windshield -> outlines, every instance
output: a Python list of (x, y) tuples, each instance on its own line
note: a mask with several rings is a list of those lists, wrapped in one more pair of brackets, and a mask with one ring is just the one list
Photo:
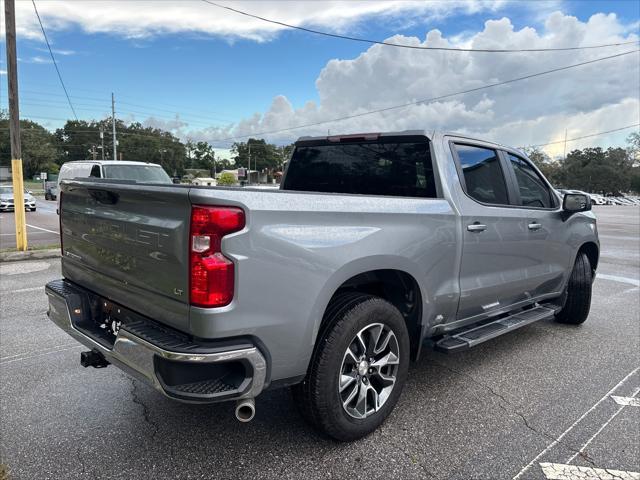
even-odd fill
[(172, 183), (171, 179), (161, 166), (155, 165), (104, 165), (103, 167), (104, 177), (109, 179), (132, 180), (141, 183)]
[(12, 188), (13, 187), (0, 187), (0, 194), (4, 195), (11, 194), (13, 193)]

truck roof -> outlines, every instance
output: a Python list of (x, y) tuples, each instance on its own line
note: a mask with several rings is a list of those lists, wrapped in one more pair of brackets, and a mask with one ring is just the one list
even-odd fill
[(396, 131), (384, 132), (370, 132), (350, 134), (340, 135), (316, 136), (303, 136), (298, 138), (297, 142), (332, 141), (337, 141), (341, 138), (356, 138), (361, 137), (368, 140), (381, 137), (422, 136), (432, 140), (437, 136), (448, 136), (483, 142), (504, 149), (520, 151), (519, 149), (482, 138), (475, 137), (465, 134), (450, 131), (422, 130), (417, 129), (413, 130)]

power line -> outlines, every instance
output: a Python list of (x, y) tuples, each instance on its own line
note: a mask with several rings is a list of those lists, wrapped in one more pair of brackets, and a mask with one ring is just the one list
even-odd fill
[(202, 0), (204, 3), (242, 15), (263, 21), (269, 23), (318, 35), (363, 43), (382, 45), (386, 46), (419, 50), (449, 51), (466, 52), (499, 53), (536, 52), (559, 51), (571, 51), (587, 49), (593, 49), (609, 47), (613, 47), (638, 43), (638, 41), (623, 42), (608, 44), (587, 46), (569, 47), (545, 48), (517, 49), (483, 49), (461, 48), (446, 47), (420, 46), (394, 43), (336, 34), (294, 25), (264, 17), (224, 5), (219, 4), (209, 0)]
[[(571, 142), (603, 135), (620, 131), (636, 127), (640, 127), (640, 123), (630, 125), (610, 130), (595, 133), (569, 139), (566, 139), (566, 142)], [(63, 143), (56, 145), (62, 148), (85, 148), (93, 143), (91, 141), (86, 143)], [(144, 137), (149, 137), (157, 139), (159, 135), (127, 131), (122, 131), (119, 135), (124, 135)], [(550, 142), (541, 144), (530, 145), (522, 148), (533, 148), (546, 146), (565, 142), (564, 138), (563, 140)], [(94, 130), (74, 130), (73, 133), (99, 133), (99, 128)], [(167, 138), (167, 140), (174, 140), (176, 139), (182, 143), (182, 142), (179, 138), (172, 136), (172, 138)], [(213, 148), (228, 148), (212, 144), (211, 144)], [(0, 131), (5, 131), (9, 128), (1, 127)], [(171, 133), (165, 131), (165, 133)]]
[(68, 102), (71, 109), (76, 120), (78, 120), (76, 113), (65, 85), (63, 80), (58, 66), (53, 53), (48, 39), (36, 5), (35, 0), (31, 0), (39, 23), (47, 46), (49, 52), (59, 79), (66, 96)]
[(221, 139), (216, 141), (222, 142), (235, 140), (250, 137), (256, 137), (274, 134), (336, 122), (365, 116), (421, 104), (425, 104), (444, 99), (475, 92), (482, 90), (516, 82), (574, 68), (634, 53), (640, 52), (640, 50), (634, 50), (625, 52), (579, 63), (527, 75), (466, 90), (442, 95), (435, 97), (364, 112), (347, 116), (280, 129), (243, 135), (234, 136)]
[(635, 124), (610, 130), (582, 136), (569, 139), (565, 139), (563, 140), (550, 142), (542, 144), (530, 145), (527, 147), (532, 148), (543, 147), (545, 146), (563, 143), (567, 142), (571, 142), (584, 139), (603, 135), (620, 131), (640, 126), (640, 122)]

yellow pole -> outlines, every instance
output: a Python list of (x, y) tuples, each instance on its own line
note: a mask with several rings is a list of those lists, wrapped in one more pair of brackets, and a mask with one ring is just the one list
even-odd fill
[(26, 221), (24, 202), (24, 188), (22, 166), (22, 159), (12, 159), (12, 180), (13, 186), (14, 208), (16, 235), (16, 249), (22, 251), (26, 251), (28, 244), (27, 240)]
[(21, 153), (17, 70), (16, 37), (15, 12), (15, 0), (5, 0), (5, 35), (8, 82), (9, 124), (10, 134), (12, 174), (16, 236), (16, 249), (23, 251), (27, 250), (27, 238), (25, 212), (23, 175)]

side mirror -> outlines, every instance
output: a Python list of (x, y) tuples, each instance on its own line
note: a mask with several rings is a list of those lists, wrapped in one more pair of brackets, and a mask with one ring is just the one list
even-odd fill
[(563, 210), (570, 213), (573, 213), (591, 210), (591, 201), (589, 196), (584, 194), (574, 193), (565, 193), (563, 200)]
[(33, 192), (30, 190), (26, 192), (28, 193), (26, 194), (30, 194), (30, 196)]

